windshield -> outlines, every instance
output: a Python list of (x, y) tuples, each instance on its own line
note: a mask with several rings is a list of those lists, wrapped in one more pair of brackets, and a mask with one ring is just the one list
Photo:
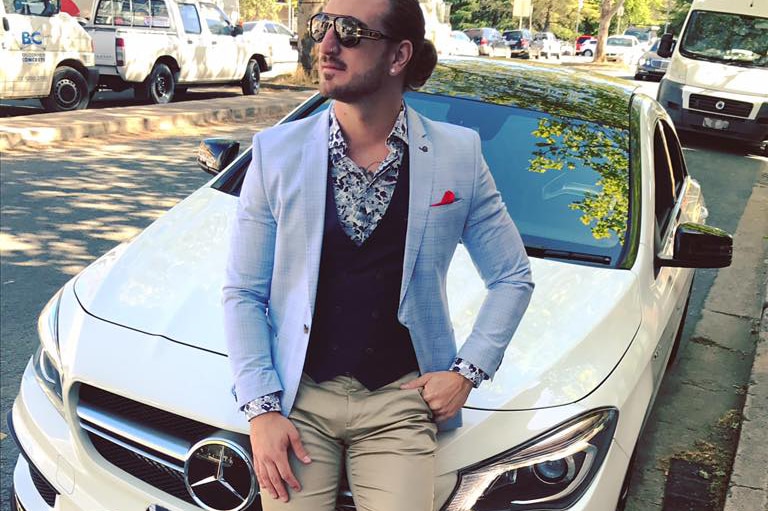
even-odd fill
[(768, 67), (768, 19), (759, 17), (743, 15), (705, 11), (692, 11), (682, 41), (680, 51), (683, 56), (752, 67)]
[(624, 35), (635, 36), (640, 42), (649, 42), (651, 34), (649, 31), (633, 30), (626, 30)]
[(631, 47), (632, 45), (632, 40), (627, 38), (618, 38), (610, 37), (607, 41), (608, 45), (612, 46)]
[(518, 30), (514, 31), (506, 32), (505, 31), (504, 36), (506, 40), (516, 40), (514, 41), (520, 40), (523, 36), (523, 32)]

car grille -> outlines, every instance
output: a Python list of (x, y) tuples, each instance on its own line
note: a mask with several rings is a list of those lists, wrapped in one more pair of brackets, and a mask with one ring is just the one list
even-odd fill
[(47, 480), (32, 463), (28, 463), (31, 478), (34, 485), (41, 497), (50, 507), (54, 507), (56, 497), (58, 493), (56, 490)]
[[(156, 408), (143, 404), (89, 385), (80, 384), (78, 411), (81, 428), (85, 431), (91, 443), (102, 458), (112, 465), (138, 479), (176, 498), (193, 505), (198, 506), (188, 493), (184, 480), (184, 457), (191, 446), (219, 431), (217, 428)], [(337, 511), (355, 511), (350, 489), (345, 485), (340, 491), (337, 506)], [(244, 511), (262, 511), (259, 498)], [(136, 431), (140, 431), (145, 441), (137, 438)], [(163, 438), (171, 448), (163, 447)]]
[[(692, 109), (739, 117), (748, 117), (753, 107), (751, 103), (716, 97), (697, 94), (691, 94), (689, 100), (689, 108)], [(725, 106), (719, 110), (716, 106), (721, 100)]]
[(649, 61), (649, 66), (655, 69), (664, 70), (666, 70), (668, 66), (669, 62), (665, 60), (653, 59)]

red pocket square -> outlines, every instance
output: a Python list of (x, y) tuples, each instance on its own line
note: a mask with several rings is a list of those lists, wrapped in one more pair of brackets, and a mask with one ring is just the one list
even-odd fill
[(430, 205), (433, 207), (437, 206), (441, 206), (451, 204), (455, 201), (455, 193), (449, 190), (444, 193), (444, 194), (440, 202)]

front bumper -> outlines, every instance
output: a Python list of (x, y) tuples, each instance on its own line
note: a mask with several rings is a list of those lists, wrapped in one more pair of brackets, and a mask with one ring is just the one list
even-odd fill
[[(664, 78), (659, 86), (658, 100), (670, 116), (678, 130), (701, 133), (747, 143), (760, 144), (768, 139), (768, 101), (763, 101), (754, 119), (719, 114), (715, 112), (693, 110), (688, 107), (684, 92), (685, 85)], [(705, 119), (711, 119), (729, 122), (726, 129), (717, 129), (705, 126)], [(712, 91), (712, 96), (717, 96), (717, 91)], [(752, 103), (756, 102), (751, 98)]]

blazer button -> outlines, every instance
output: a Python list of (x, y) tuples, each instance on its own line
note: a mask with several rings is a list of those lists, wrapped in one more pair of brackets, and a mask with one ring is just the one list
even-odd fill
[(304, 324), (303, 328), (304, 332), (304, 334), (308, 334), (309, 332), (309, 328), (307, 324)]
[(374, 348), (369, 347), (364, 350), (366, 355), (373, 355), (375, 352)]

